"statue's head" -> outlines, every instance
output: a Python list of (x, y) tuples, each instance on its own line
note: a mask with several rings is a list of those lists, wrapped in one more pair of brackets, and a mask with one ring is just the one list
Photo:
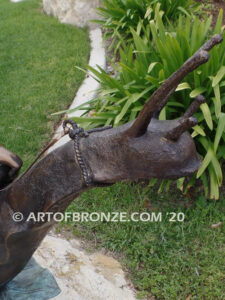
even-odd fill
[[(112, 183), (122, 179), (145, 179), (154, 177), (158, 178), (175, 179), (193, 174), (199, 169), (201, 162), (196, 150), (194, 142), (187, 131), (197, 124), (197, 119), (192, 116), (206, 100), (203, 96), (199, 95), (186, 111), (182, 118), (176, 120), (160, 121), (156, 118), (161, 110), (167, 103), (169, 98), (176, 89), (179, 83), (191, 72), (209, 60), (210, 56), (208, 52), (217, 44), (222, 42), (222, 35), (215, 35), (212, 39), (207, 42), (173, 74), (154, 92), (139, 114), (137, 119), (132, 123), (128, 123), (120, 127), (104, 131), (100, 133), (92, 133), (86, 141), (81, 141), (81, 146), (82, 150), (85, 154), (87, 162), (90, 166), (94, 181), (104, 183)], [(89, 149), (88, 153), (84, 148)]]
[[(152, 118), (145, 132), (137, 136), (132, 136), (132, 129), (135, 125), (134, 121), (118, 127), (90, 134), (87, 138), (80, 139), (80, 149), (85, 161), (89, 166), (94, 182), (105, 183), (113, 183), (117, 181), (129, 179), (131, 180), (157, 178), (175, 179), (191, 175), (199, 169), (201, 162), (191, 135), (186, 131), (197, 124), (197, 119), (190, 115), (196, 110), (190, 109), (185, 113), (184, 117), (176, 120), (161, 121), (156, 118)], [(198, 108), (204, 100), (200, 95), (193, 103), (192, 107)]]

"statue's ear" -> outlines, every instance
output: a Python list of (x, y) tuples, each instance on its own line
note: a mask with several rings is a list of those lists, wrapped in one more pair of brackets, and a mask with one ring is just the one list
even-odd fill
[(13, 181), (17, 175), (23, 163), (21, 159), (16, 155), (2, 146), (1, 144), (0, 147), (0, 189), (4, 188), (5, 187)]
[[(23, 163), (21, 159), (15, 154), (5, 148), (1, 145), (0, 146), (0, 164), (6, 165), (9, 166), (13, 171), (14, 169), (13, 173), (18, 172), (18, 171), (22, 166)], [(9, 174), (12, 175), (14, 174)]]

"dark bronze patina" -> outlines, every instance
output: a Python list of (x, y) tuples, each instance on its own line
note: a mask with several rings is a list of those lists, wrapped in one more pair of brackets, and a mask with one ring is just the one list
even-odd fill
[[(31, 212), (64, 212), (68, 205), (83, 192), (89, 188), (111, 184), (122, 180), (147, 179), (152, 177), (174, 179), (192, 174), (200, 168), (200, 160), (193, 141), (187, 130), (195, 125), (198, 121), (192, 116), (205, 99), (201, 95), (194, 101), (183, 117), (177, 120), (160, 121), (155, 117), (167, 102), (170, 96), (184, 77), (209, 59), (208, 51), (214, 46), (222, 41), (222, 36), (216, 35), (198, 51), (177, 71), (168, 78), (151, 97), (135, 121), (116, 128), (90, 131), (85, 133), (74, 124), (72, 129), (68, 130), (73, 140), (51, 152), (32, 166), (26, 173), (10, 184), (22, 164), (20, 159), (2, 147), (0, 149), (0, 181), (2, 189), (0, 191), (0, 286), (4, 285), (20, 272), (27, 263), (47, 233), (54, 223), (53, 221), (48, 221), (36, 223), (26, 220)], [(15, 222), (12, 216), (16, 212), (23, 214), (23, 221)]]
[(4, 188), (6, 186), (13, 181), (16, 176), (17, 176), (18, 172), (23, 164), (22, 161), (19, 157), (3, 147), (4, 146), (0, 145), (0, 189)]

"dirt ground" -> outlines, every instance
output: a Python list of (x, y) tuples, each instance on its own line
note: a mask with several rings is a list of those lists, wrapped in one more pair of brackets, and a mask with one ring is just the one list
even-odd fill
[[(225, 26), (225, 0), (196, 0), (196, 2), (198, 2), (202, 3), (206, 5), (206, 11), (209, 15), (212, 14), (213, 16), (213, 25), (215, 25), (219, 11), (222, 8), (224, 12), (223, 19), (223, 23)], [(212, 8), (210, 7), (211, 5), (212, 7)]]

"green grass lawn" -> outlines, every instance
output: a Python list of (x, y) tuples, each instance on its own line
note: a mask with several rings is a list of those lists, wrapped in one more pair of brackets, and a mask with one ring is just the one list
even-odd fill
[[(146, 211), (158, 213), (162, 212), (162, 222), (137, 222), (113, 223), (89, 222), (77, 223), (71, 222), (59, 226), (59, 230), (65, 228), (73, 231), (74, 235), (86, 239), (89, 246), (88, 241), (92, 241), (91, 247), (103, 247), (113, 253), (121, 262), (135, 286), (139, 291), (139, 297), (154, 295), (155, 299), (184, 300), (191, 295), (191, 299), (225, 299), (225, 197), (217, 201), (208, 201), (200, 195), (190, 200), (178, 192), (165, 193), (160, 195), (153, 189), (130, 185), (120, 183), (108, 188), (90, 190), (74, 201), (67, 211), (84, 212), (125, 212), (129, 215), (133, 212), (142, 212)], [(186, 215), (184, 222), (169, 222), (170, 212), (182, 212)], [(223, 221), (222, 227), (212, 229), (211, 225)]]
[(58, 119), (49, 115), (52, 113), (64, 109), (70, 104), (74, 96), (84, 77), (84, 73), (76, 69), (76, 65), (84, 69), (88, 61), (90, 48), (88, 34), (87, 30), (79, 29), (69, 25), (60, 24), (58, 20), (43, 13), (40, 0), (29, 0), (19, 3), (12, 3), (8, 0), (0, 0), (0, 121), (0, 143), (20, 156), (24, 162), (24, 170), (31, 162), (37, 153), (50, 138), (53, 132), (53, 125)]

